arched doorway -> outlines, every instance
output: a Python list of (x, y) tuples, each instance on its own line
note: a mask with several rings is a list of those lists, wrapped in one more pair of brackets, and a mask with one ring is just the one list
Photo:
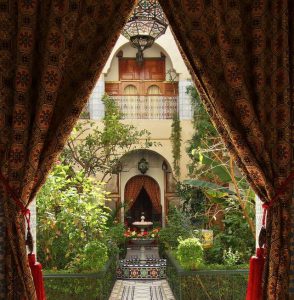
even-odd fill
[(132, 222), (141, 220), (140, 219), (143, 212), (147, 221), (151, 221), (160, 225), (162, 221), (162, 210), (160, 198), (160, 188), (158, 184), (152, 177), (144, 175), (138, 175), (131, 178), (127, 183), (125, 187), (125, 205), (126, 203), (125, 212), (125, 222), (127, 222), (128, 226), (131, 226)]

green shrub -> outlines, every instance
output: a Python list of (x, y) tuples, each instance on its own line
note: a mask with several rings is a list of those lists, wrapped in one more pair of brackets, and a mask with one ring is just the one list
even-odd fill
[(223, 255), (224, 264), (227, 265), (232, 266), (236, 265), (240, 263), (241, 259), (240, 253), (236, 250), (237, 251), (232, 251), (232, 250), (230, 247), (228, 250), (224, 250)]
[(99, 241), (92, 241), (88, 243), (87, 243), (84, 248), (82, 252), (77, 255), (68, 265), (67, 268), (72, 269), (72, 270), (77, 272), (86, 271), (99, 271), (104, 266), (108, 259), (108, 251), (107, 246), (103, 243)]
[(201, 243), (199, 239), (197, 238), (187, 238), (187, 239), (179, 241), (179, 244), (176, 252), (177, 258), (182, 266), (187, 269), (193, 269), (191, 270), (198, 268), (203, 262), (203, 248)]
[[(72, 261), (85, 254), (85, 245), (98, 241), (104, 241), (106, 229), (108, 230), (106, 223), (110, 215), (109, 210), (105, 205), (108, 194), (105, 192), (103, 184), (91, 178), (86, 177), (82, 171), (73, 172), (70, 166), (61, 164), (55, 166), (48, 178), (45, 184), (37, 195), (37, 221), (38, 225), (37, 240), (38, 255), (44, 269), (65, 269)], [(107, 248), (105, 254), (107, 256)]]
[(194, 236), (193, 235), (190, 221), (186, 214), (175, 207), (172, 207), (169, 209), (168, 220), (166, 227), (161, 229), (159, 236), (159, 240), (165, 249), (174, 249), (178, 246), (179, 242), (179, 238), (183, 238), (183, 239)]
[(107, 231), (106, 230), (105, 237), (105, 241), (107, 245), (109, 255), (123, 255), (126, 249), (125, 250), (125, 245), (126, 239), (124, 235), (125, 229), (124, 225), (120, 223), (113, 223)]

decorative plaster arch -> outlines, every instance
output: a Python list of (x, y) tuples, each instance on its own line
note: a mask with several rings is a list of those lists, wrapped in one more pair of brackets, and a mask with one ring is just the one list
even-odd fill
[[(148, 153), (152, 153), (152, 154), (156, 155), (166, 162), (166, 163), (168, 167), (168, 171), (171, 172), (173, 171), (172, 165), (169, 160), (164, 155), (159, 152), (152, 149), (149, 149), (140, 148), (133, 150), (123, 155), (120, 159), (122, 161), (126, 158), (134, 153), (143, 151)], [(156, 178), (153, 178), (152, 175), (147, 175), (149, 176), (156, 180)]]
[[(126, 200), (125, 197), (125, 188), (130, 179), (138, 175), (142, 175), (138, 168), (138, 163), (141, 158), (144, 157), (148, 158), (149, 154), (149, 161), (152, 166), (147, 172), (147, 175), (157, 182), (159, 186), (160, 195), (160, 199), (162, 222), (162, 226), (165, 226), (165, 219), (168, 205), (166, 201), (166, 190), (167, 174), (172, 173), (172, 169), (171, 165), (167, 159), (161, 154), (156, 151), (148, 149), (136, 149), (126, 154), (121, 158), (122, 166), (122, 170), (119, 177), (119, 189), (120, 201), (124, 204)], [(124, 207), (122, 207), (120, 216), (123, 223), (125, 216), (125, 211)], [(168, 169), (163, 171), (162, 167), (164, 161)]]
[[(117, 46), (113, 50), (109, 58), (104, 67), (102, 72), (103, 74), (107, 74), (110, 70), (114, 60), (117, 56), (118, 53), (124, 48), (129, 45), (131, 48), (130, 42), (125, 38), (124, 37), (122, 41), (119, 40), (115, 46)], [(177, 70), (174, 67), (174, 63), (177, 59), (176, 57), (172, 58), (172, 57), (164, 47), (158, 43), (155, 42), (154, 45), (159, 48), (160, 48), (160, 51), (169, 59), (171, 63), (172, 69), (176, 71), (177, 75), (178, 74)]]

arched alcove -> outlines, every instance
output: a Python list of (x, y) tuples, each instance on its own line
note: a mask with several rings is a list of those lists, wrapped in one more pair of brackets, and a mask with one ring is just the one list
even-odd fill
[(125, 219), (129, 226), (135, 221), (140, 221), (140, 216), (144, 213), (147, 221), (157, 222), (161, 222), (162, 213), (161, 200), (161, 193), (159, 185), (156, 180), (149, 176), (143, 175), (138, 175), (131, 178), (127, 183), (125, 187), (124, 195), (125, 203)]

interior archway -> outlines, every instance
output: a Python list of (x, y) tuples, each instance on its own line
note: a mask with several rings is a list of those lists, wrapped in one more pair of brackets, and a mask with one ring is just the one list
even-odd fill
[(125, 187), (125, 202), (126, 206), (125, 215), (125, 220), (128, 224), (128, 226), (131, 226), (132, 222), (141, 220), (140, 219), (143, 212), (147, 221), (157, 222), (161, 223), (162, 219), (162, 210), (160, 198), (160, 188), (158, 183), (152, 178), (148, 176), (144, 175), (138, 175), (131, 178), (127, 183)]

